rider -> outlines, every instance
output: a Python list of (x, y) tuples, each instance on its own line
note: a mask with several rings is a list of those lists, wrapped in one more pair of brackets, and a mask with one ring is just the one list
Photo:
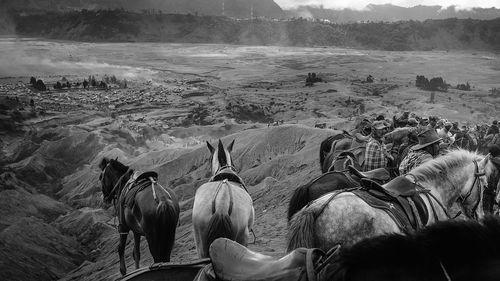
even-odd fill
[(418, 144), (412, 147), (411, 150), (405, 158), (401, 162), (399, 167), (400, 175), (403, 175), (409, 172), (413, 169), (430, 160), (438, 156), (440, 148), (439, 143), (442, 140), (437, 134), (434, 130), (430, 129), (423, 132), (418, 135)]
[(497, 187), (500, 177), (500, 172), (498, 172), (500, 169), (500, 145), (489, 145), (488, 150), (492, 157), (491, 159), (492, 163), (496, 166), (497, 172), (492, 174), (488, 181), (488, 186), (484, 189), (483, 194), (483, 209), (486, 214), (493, 214), (493, 209), (496, 191)]
[(364, 171), (368, 171), (379, 168), (386, 168), (388, 163), (387, 159), (394, 160), (392, 156), (387, 152), (387, 149), (383, 141), (383, 135), (385, 134), (387, 126), (384, 121), (375, 121), (372, 125), (372, 130), (371, 137), (370, 141), (366, 145), (364, 166), (363, 167)]

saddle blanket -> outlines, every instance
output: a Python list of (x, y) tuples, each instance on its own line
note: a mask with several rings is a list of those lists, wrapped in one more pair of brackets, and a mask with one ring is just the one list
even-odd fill
[(393, 197), (376, 190), (364, 189), (361, 188), (350, 191), (356, 195), (372, 207), (383, 210), (390, 216), (392, 217), (405, 234), (411, 233), (423, 227), (428, 220), (429, 215), (422, 198), (417, 194), (410, 197)]

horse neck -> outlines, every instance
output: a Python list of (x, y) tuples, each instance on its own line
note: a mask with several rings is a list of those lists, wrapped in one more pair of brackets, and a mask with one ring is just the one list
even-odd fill
[(449, 173), (444, 177), (440, 177), (419, 181), (418, 183), (429, 190), (444, 206), (448, 211), (452, 205), (456, 202), (458, 198), (469, 182), (469, 178), (473, 173), (468, 171), (470, 166), (465, 166), (467, 167)]
[[(127, 170), (124, 172), (118, 172), (118, 176), (117, 174), (116, 180), (113, 185), (113, 189), (115, 189), (115, 186), (117, 190), (115, 192), (117, 196), (118, 197), (119, 197), (121, 192), (125, 185), (125, 183), (129, 181), (131, 174), (133, 174), (133, 170), (128, 167), (127, 166)], [(118, 183), (118, 186), (116, 186), (117, 185)]]

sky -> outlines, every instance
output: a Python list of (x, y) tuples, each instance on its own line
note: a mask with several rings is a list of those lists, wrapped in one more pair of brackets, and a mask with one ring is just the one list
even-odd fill
[(288, 8), (300, 5), (322, 5), (326, 8), (343, 8), (362, 9), (369, 4), (385, 4), (389, 3), (395, 5), (405, 7), (410, 7), (418, 5), (439, 5), (445, 7), (454, 5), (464, 9), (475, 7), (489, 8), (493, 7), (500, 8), (500, 0), (273, 0), (283, 8)]

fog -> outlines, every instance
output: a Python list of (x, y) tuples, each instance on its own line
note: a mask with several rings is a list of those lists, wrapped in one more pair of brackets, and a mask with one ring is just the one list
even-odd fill
[(419, 5), (438, 5), (444, 7), (455, 6), (459, 9), (466, 9), (474, 7), (489, 8), (493, 7), (500, 8), (500, 1), (496, 0), (355, 0), (357, 1), (351, 0), (275, 0), (275, 2), (283, 8), (291, 8), (303, 5), (313, 5), (317, 6), (322, 5), (326, 8), (332, 8), (341, 9), (345, 8), (358, 9), (364, 9), (369, 4), (391, 4), (404, 7), (411, 7)]

